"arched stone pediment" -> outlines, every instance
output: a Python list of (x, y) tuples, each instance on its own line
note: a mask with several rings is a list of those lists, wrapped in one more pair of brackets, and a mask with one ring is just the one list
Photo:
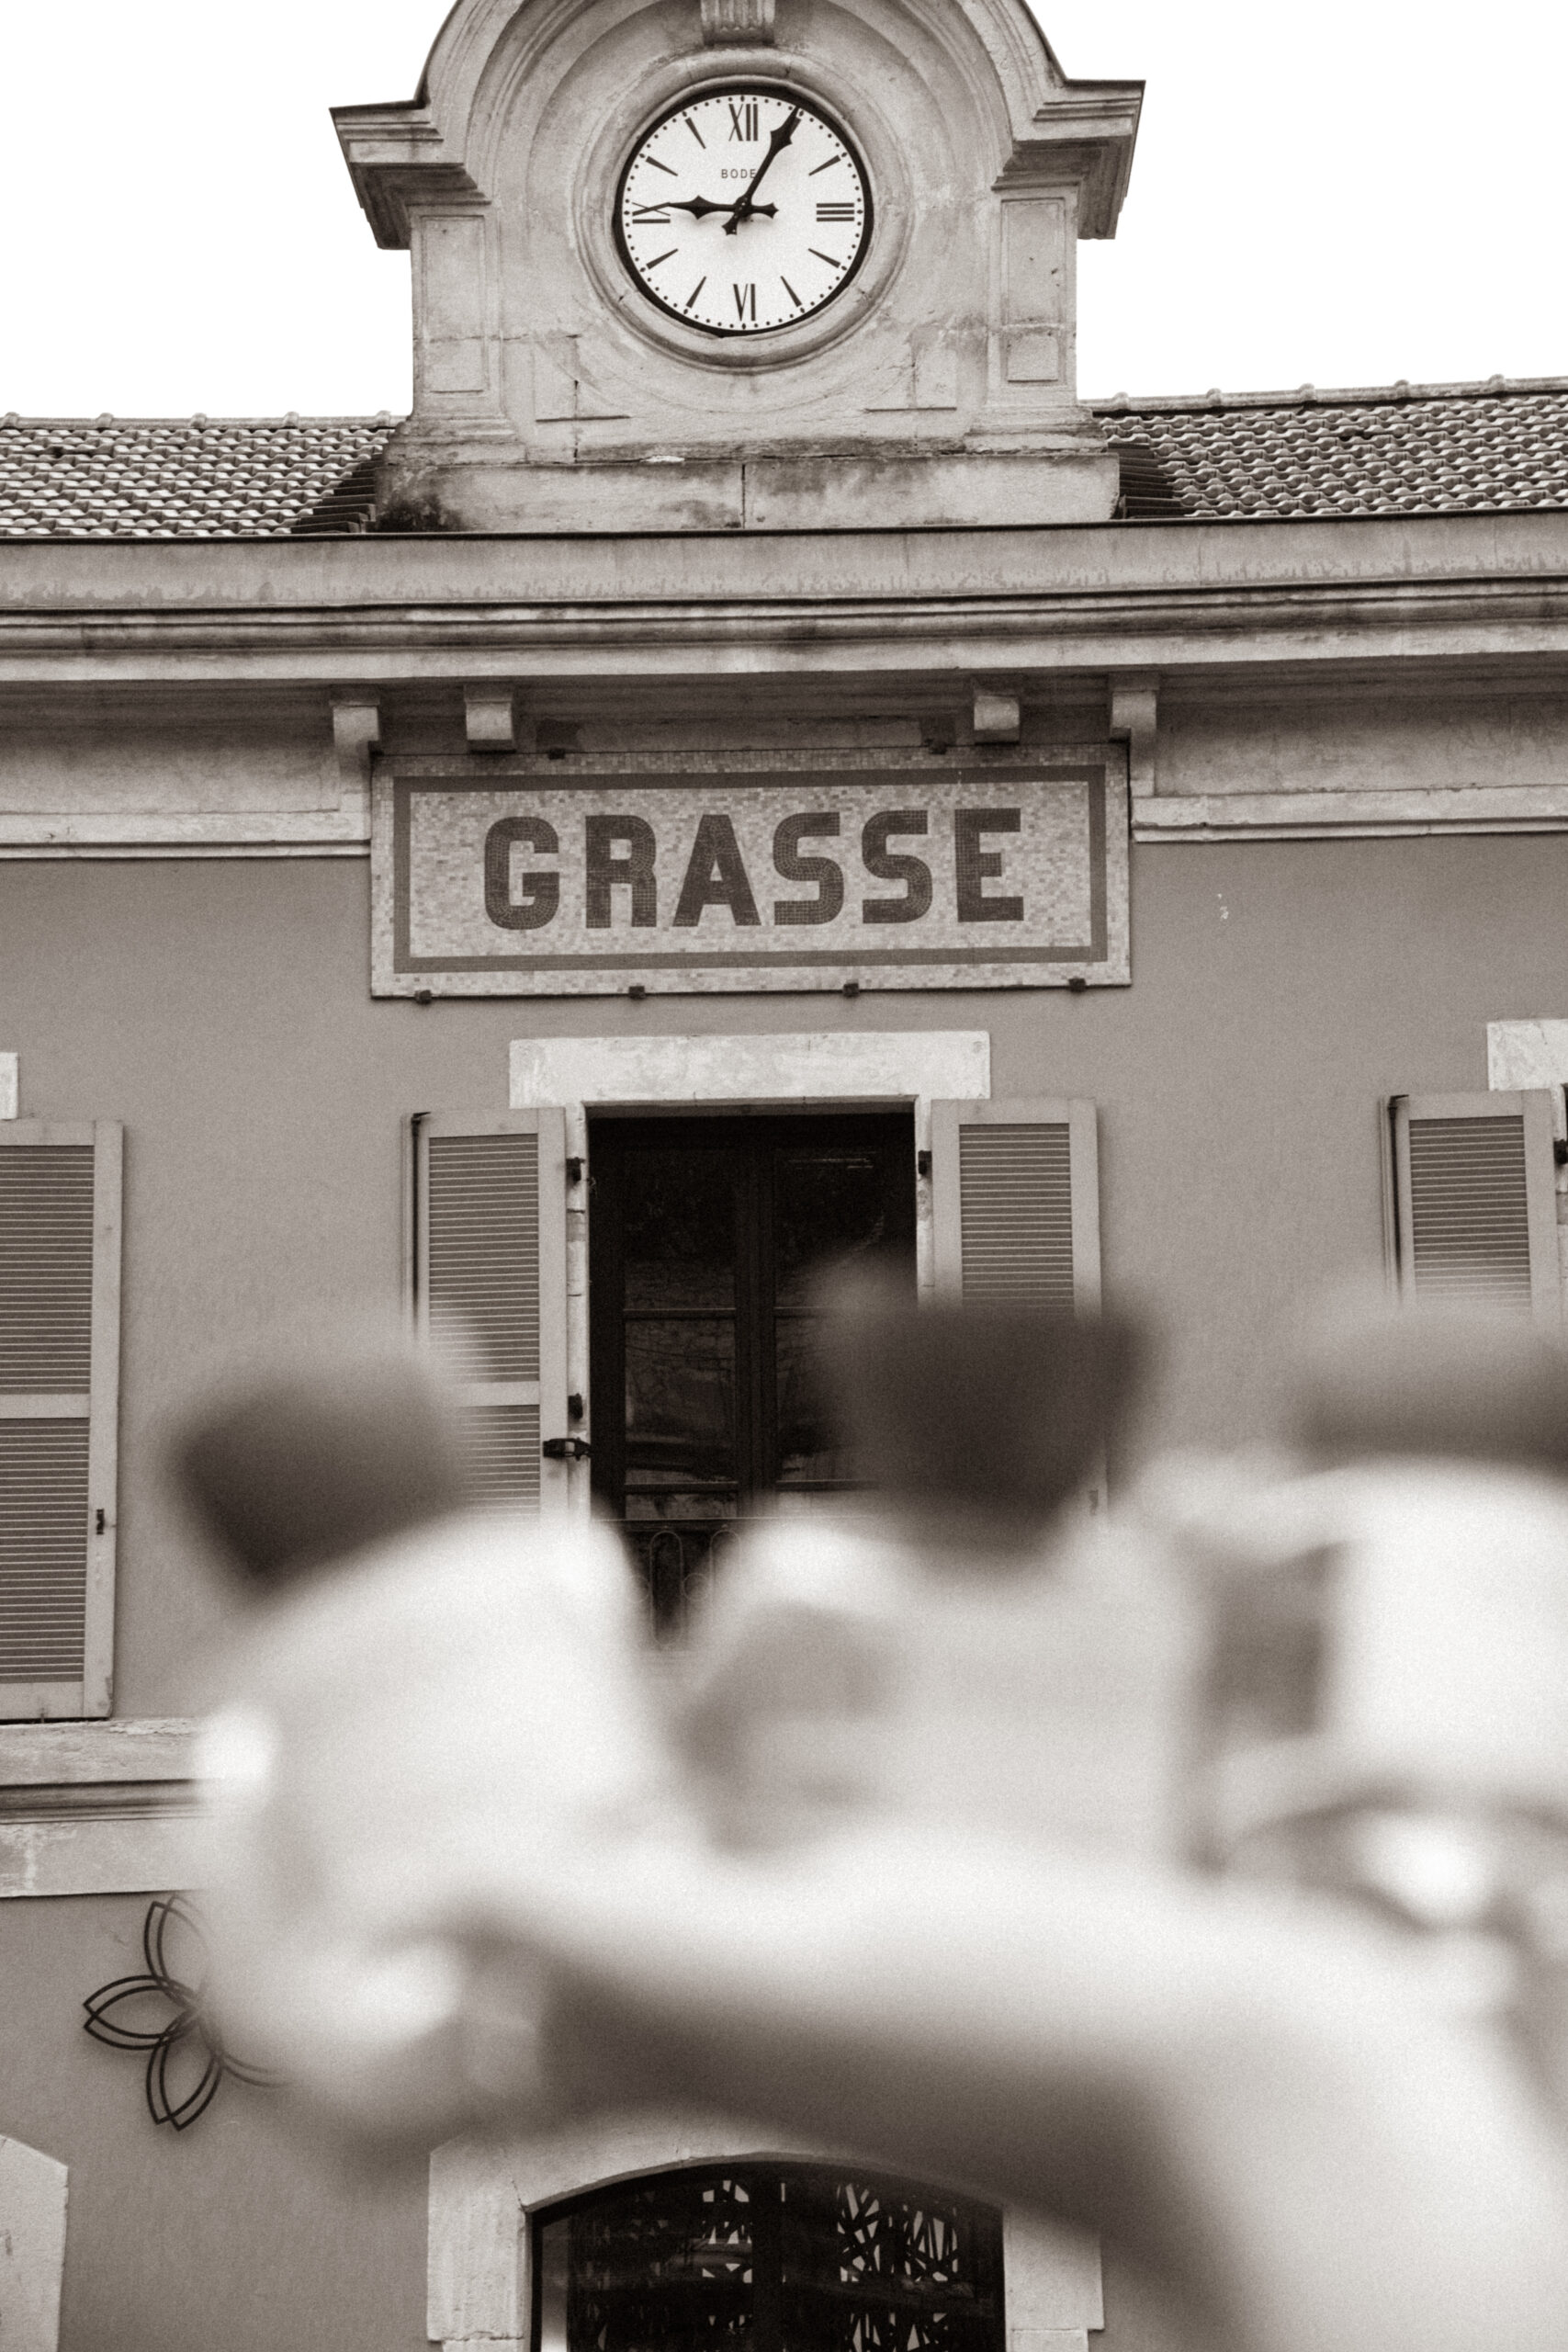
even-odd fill
[[(1018, 0), (459, 0), (438, 36), (419, 96), (407, 105), (339, 109), (336, 123), (362, 200), (380, 242), (413, 249), (416, 407), (384, 464), (381, 506), (432, 527), (500, 529), (784, 528), (1096, 519), (1111, 512), (1116, 469), (1076, 396), (1074, 257), (1078, 236), (1111, 234), (1127, 177), (1141, 85), (1070, 82)], [(863, 263), (837, 298), (764, 334), (723, 334), (648, 299), (615, 241), (616, 194), (628, 154), (663, 112), (740, 81), (815, 107), (841, 129), (863, 160), (874, 203)], [(745, 247), (702, 229), (720, 267), (768, 266), (759, 215)], [(727, 199), (716, 161), (688, 151), (710, 214)]]
[[(735, 2160), (858, 2161), (852, 2152), (827, 2150), (728, 2118), (641, 2114), (595, 2119), (512, 2144), (453, 2141), (434, 2150), (430, 2160), (428, 2330), (433, 2342), (457, 2351), (483, 2343), (501, 2352), (527, 2352), (531, 2336), (530, 2219), (564, 2198), (670, 2169)], [(1099, 2241), (1093, 2233), (1021, 2209), (1007, 2208), (1002, 2217), (1009, 2352), (1088, 2352), (1088, 2332), (1104, 2327)]]

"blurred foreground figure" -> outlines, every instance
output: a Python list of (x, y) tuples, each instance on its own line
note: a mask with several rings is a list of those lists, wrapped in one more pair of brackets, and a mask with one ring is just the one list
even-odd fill
[[(1568, 2170), (1562, 2126), (1492, 2012), (1435, 1996), (1413, 1939), (1291, 1864), (1274, 1885), (1201, 1876), (1183, 1857), (1177, 1733), (1213, 1751), (1204, 1793), (1253, 1740), (1244, 1716), (1193, 1695), (1194, 1623), (1130, 1548), (1072, 1537), (1071, 1499), (1113, 1427), (1129, 1385), (1126, 1341), (1104, 1328), (920, 1316), (880, 1304), (839, 1333), (839, 1367), (884, 1491), (863, 1525), (778, 1530), (716, 1611), (679, 1723), (661, 1736), (645, 1693), (618, 1557), (593, 1531), (474, 1519), (459, 1511), (429, 1396), (396, 1408), (394, 1453), (427, 1463), (392, 1534), (347, 1457), (388, 1445), (387, 1399), (367, 1374), (237, 1409), (191, 1442), (190, 1479), (233, 1548), (273, 1577), (294, 1557), (311, 1571), (260, 1611), (210, 1742), (222, 1798), (218, 1912), (230, 2016), (250, 2052), (287, 2063), (318, 2109), (363, 2139), (413, 2146), (472, 2124), (522, 2130), (638, 2101), (724, 2108), (1107, 2229), (1220, 2346), (1322, 2352), (1350, 2340), (1411, 2352), (1568, 2346)], [(1232, 1506), (1167, 1510), (1214, 1594), (1238, 1575), (1265, 1589), (1255, 1538), (1221, 1533)], [(282, 1550), (250, 1537), (278, 1479), (307, 1499)], [(310, 1438), (292, 1474), (268, 1432), (288, 1420)], [(1309, 1623), (1349, 1624), (1339, 1584)], [(356, 1516), (326, 1502), (342, 1480), (360, 1496)]]
[(1179, 1586), (1135, 1532), (1090, 1521), (1087, 1497), (1135, 1392), (1141, 1349), (1125, 1324), (915, 1302), (893, 1289), (861, 1284), (844, 1291), (823, 1352), (822, 1383), (868, 1491), (854, 1508), (766, 1521), (732, 1553), (695, 1639), (682, 1743), (715, 1834), (742, 1845), (814, 1835), (835, 1824), (901, 1819), (946, 1831), (1165, 1858), (1175, 1852), (1193, 1675), (1193, 1615)]
[(232, 1700), (207, 1725), (197, 1765), (209, 1786), (218, 1999), (230, 2034), (298, 2082), (321, 2112), (368, 2144), (416, 2144), (492, 2117), (533, 2081), (537, 1999), (516, 1988), (513, 1950), (500, 1955), (506, 1989), (492, 2001), (487, 1917), (581, 1850), (614, 1849), (652, 1817), (669, 1780), (640, 1665), (633, 1596), (618, 1544), (588, 1521), (553, 1525), (466, 1509), (460, 1438), (443, 1393), (422, 1365), (393, 1354), (324, 1364), (242, 1396), (193, 1428), (180, 1450), (185, 1486), (259, 1600), (227, 1668)]
[(1292, 1420), (1305, 1475), (1166, 1481), (1165, 1522), (1198, 1572), (1212, 1619), (1190, 1815), (1198, 1856), (1220, 1869), (1340, 1894), (1403, 1933), (1437, 2000), (1510, 2025), (1568, 2116), (1568, 1356), (1529, 1325), (1464, 1311), (1340, 1312), (1317, 1327), (1298, 1365)]

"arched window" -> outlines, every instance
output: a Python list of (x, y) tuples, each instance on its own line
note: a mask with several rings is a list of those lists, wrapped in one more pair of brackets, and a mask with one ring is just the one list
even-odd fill
[(1001, 2218), (998, 2211), (945, 2190), (860, 2171), (808, 2165), (757, 2162), (666, 2171), (547, 2210), (534, 2218), (534, 2352), (1002, 2352)]

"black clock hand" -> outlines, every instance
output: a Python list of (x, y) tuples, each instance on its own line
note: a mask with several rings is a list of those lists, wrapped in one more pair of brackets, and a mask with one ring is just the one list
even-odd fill
[[(716, 203), (699, 196), (693, 199), (669, 199), (658, 209), (685, 209), (697, 219), (732, 209), (725, 203)], [(769, 205), (753, 209), (771, 217), (776, 214), (776, 206)]]
[[(725, 234), (735, 234), (740, 220), (760, 209), (754, 202), (755, 193), (779, 152), (792, 141), (801, 115), (801, 108), (796, 105), (773, 133), (765, 157), (725, 226)], [(766, 208), (774, 212), (777, 208)]]

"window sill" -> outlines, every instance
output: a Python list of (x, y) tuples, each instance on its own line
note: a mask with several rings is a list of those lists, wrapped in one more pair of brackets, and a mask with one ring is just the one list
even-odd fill
[(182, 1718), (0, 1724), (0, 1899), (164, 1892), (189, 1887), (196, 1869), (199, 1799), (191, 1764), (195, 1725)]

